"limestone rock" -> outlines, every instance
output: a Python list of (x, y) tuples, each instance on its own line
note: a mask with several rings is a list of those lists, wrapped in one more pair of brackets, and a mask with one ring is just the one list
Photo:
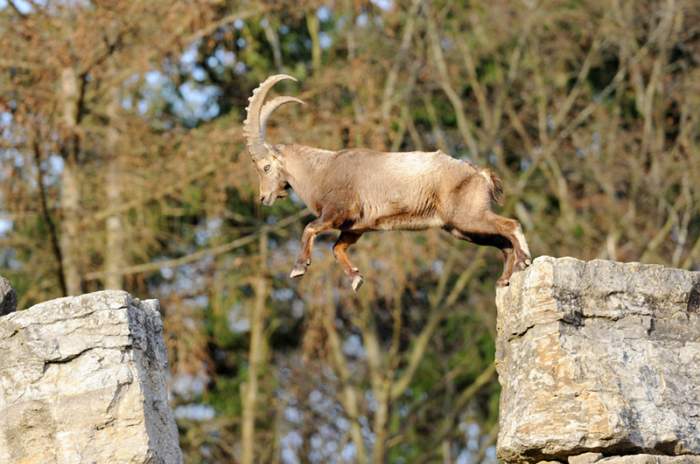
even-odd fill
[(603, 458), (602, 453), (594, 453), (590, 452), (574, 456), (569, 456), (568, 461), (569, 464), (592, 464), (598, 461)]
[(16, 294), (9, 281), (0, 275), (0, 316), (12, 313), (12, 312), (16, 311), (17, 299)]
[(140, 301), (121, 291), (104, 291), (81, 296), (57, 299), (0, 318), (0, 463), (82, 464), (123, 463), (176, 464), (182, 462), (176, 426), (167, 402), (165, 379), (167, 361), (157, 300)]
[[(590, 452), (617, 455), (646, 453), (671, 455), (700, 454), (700, 278), (700, 274), (656, 265), (626, 264), (600, 260), (585, 262), (570, 258), (539, 257), (527, 270), (513, 274), (510, 285), (497, 291), (498, 321), (497, 357), (499, 377), (502, 387), (498, 455), (505, 462), (566, 461), (568, 457)], [(619, 459), (648, 459), (626, 456)]]
[(602, 459), (597, 462), (607, 464), (700, 464), (700, 456), (685, 455), (677, 456), (651, 455), (649, 454), (635, 454), (637, 455), (617, 456), (613, 456)]
[[(568, 460), (569, 464), (579, 464), (597, 462), (595, 463), (616, 464), (700, 464), (700, 456), (687, 455), (675, 456), (640, 454), (635, 454), (631, 455), (603, 457), (602, 453), (585, 453), (581, 455), (569, 457)], [(540, 461), (536, 464), (563, 464), (559, 461)]]

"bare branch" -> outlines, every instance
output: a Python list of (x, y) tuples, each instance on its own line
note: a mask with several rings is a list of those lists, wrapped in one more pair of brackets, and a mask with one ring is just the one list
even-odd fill
[[(183, 257), (131, 266), (118, 270), (118, 274), (123, 275), (133, 274), (156, 271), (164, 268), (177, 267), (197, 261), (207, 257), (213, 256), (225, 253), (252, 243), (263, 233), (269, 233), (283, 228), (297, 221), (311, 212), (307, 209), (303, 209), (302, 211), (281, 220), (275, 224), (270, 226), (263, 226), (257, 231), (249, 235), (245, 236), (224, 244), (198, 251)], [(93, 280), (102, 278), (106, 276), (108, 272), (102, 271), (88, 273), (83, 277), (87, 280)]]

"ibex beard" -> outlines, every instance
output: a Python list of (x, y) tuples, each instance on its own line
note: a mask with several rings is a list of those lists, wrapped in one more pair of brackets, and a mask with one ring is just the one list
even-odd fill
[(380, 152), (360, 148), (335, 151), (293, 144), (277, 145), (265, 143), (265, 130), (267, 119), (276, 108), (289, 102), (304, 103), (297, 98), (285, 96), (275, 98), (263, 105), (267, 93), (278, 81), (295, 78), (282, 74), (269, 77), (252, 93), (243, 132), (260, 181), (260, 201), (269, 207), (277, 198), (285, 196), (290, 186), (317, 217), (303, 229), (300, 252), (290, 277), (303, 276), (311, 262), (313, 242), (318, 234), (335, 229), (341, 232), (333, 247), (334, 256), (352, 281), (352, 287), (356, 292), (364, 280), (346, 252), (365, 232), (381, 230), (418, 230), (440, 227), (458, 238), (480, 245), (492, 246), (501, 249), (505, 259), (504, 270), (497, 282), (499, 286), (507, 285), (513, 272), (527, 267), (531, 261), (530, 252), (518, 221), (498, 215), (491, 211), (492, 202), (500, 202), (502, 194), (501, 180), (490, 171), (451, 157), (442, 152)]

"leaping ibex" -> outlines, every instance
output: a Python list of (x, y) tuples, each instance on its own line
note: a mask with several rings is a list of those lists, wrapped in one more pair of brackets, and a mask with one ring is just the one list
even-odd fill
[(285, 145), (268, 144), (265, 140), (266, 123), (273, 110), (289, 102), (304, 103), (297, 98), (284, 96), (275, 98), (263, 105), (267, 93), (277, 83), (286, 79), (297, 80), (290, 76), (281, 74), (269, 77), (252, 93), (243, 130), (260, 180), (260, 201), (269, 206), (279, 197), (286, 196), (286, 189), (291, 187), (317, 217), (303, 230), (301, 250), (289, 277), (302, 277), (310, 263), (314, 238), (320, 233), (333, 229), (340, 230), (340, 235), (333, 248), (334, 255), (346, 274), (352, 278), (352, 287), (356, 292), (363, 281), (361, 274), (348, 258), (346, 250), (366, 232), (380, 230), (418, 230), (439, 226), (456, 237), (481, 245), (490, 245), (502, 250), (505, 260), (504, 270), (496, 284), (506, 286), (514, 269), (523, 269), (530, 264), (531, 255), (520, 225), (516, 220), (500, 216), (491, 211), (491, 201), (499, 201), (502, 194), (501, 181), (491, 171), (451, 157), (442, 152), (379, 152), (368, 149), (347, 149), (335, 151), (293, 144)]

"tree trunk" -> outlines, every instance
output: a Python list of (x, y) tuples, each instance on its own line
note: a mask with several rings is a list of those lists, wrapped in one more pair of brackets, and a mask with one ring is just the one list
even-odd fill
[[(109, 126), (107, 130), (107, 157), (105, 191), (108, 204), (113, 206), (121, 204), (122, 200), (123, 170), (119, 149), (119, 132), (116, 126), (119, 109), (119, 95), (116, 89), (112, 94), (107, 111), (109, 120)], [(106, 245), (104, 259), (104, 263), (106, 275), (104, 282), (105, 288), (114, 289), (123, 289), (123, 275), (118, 272), (127, 264), (124, 247), (125, 243), (122, 216), (119, 212), (106, 218)]]
[(65, 134), (63, 151), (64, 157), (64, 164), (61, 176), (61, 188), (60, 201), (62, 210), (61, 233), (60, 243), (63, 260), (63, 273), (65, 277), (67, 295), (77, 295), (83, 292), (81, 288), (79, 249), (78, 243), (80, 210), (80, 191), (77, 173), (77, 160), (78, 142), (76, 133), (79, 92), (79, 83), (75, 71), (71, 68), (64, 68), (61, 75), (61, 85), (63, 109), (63, 122)]
[(34, 158), (37, 175), (37, 184), (39, 191), (40, 200), (42, 215), (47, 225), (53, 253), (55, 257), (57, 265), (56, 273), (62, 295), (68, 295), (64, 271), (63, 260), (58, 232), (49, 209), (43, 171), (41, 164), (41, 152), (39, 142), (35, 139), (32, 143), (34, 151)]
[(319, 20), (315, 13), (309, 12), (306, 16), (306, 21), (308, 30), (311, 40), (312, 62), (312, 66), (314, 73), (318, 73), (320, 71), (322, 54), (321, 51), (320, 38), (319, 34), (320, 28)]
[(60, 243), (63, 260), (63, 272), (65, 279), (67, 295), (79, 295), (82, 291), (79, 267), (80, 262), (78, 241), (79, 229), (79, 209), (80, 195), (75, 163), (66, 160), (61, 177), (61, 202), (62, 214)]
[(374, 417), (373, 426), (375, 438), (372, 456), (372, 461), (376, 464), (380, 464), (385, 462), (387, 431), (387, 425), (389, 414), (390, 387), (385, 379), (381, 385), (381, 389), (374, 391), (376, 397), (377, 407)]
[(266, 300), (267, 294), (267, 283), (264, 274), (267, 258), (267, 234), (263, 233), (260, 237), (260, 268), (254, 282), (255, 294), (255, 301), (249, 313), (250, 329), (250, 343), (248, 359), (249, 364), (248, 379), (242, 386), (243, 409), (242, 414), (242, 430), (241, 447), (242, 451), (241, 464), (253, 464), (255, 455), (255, 421), (258, 398), (258, 376), (264, 366), (266, 349), (265, 350), (264, 327), (267, 314)]
[[(351, 382), (351, 374), (344, 356), (342, 349), (342, 344), (335, 325), (336, 313), (332, 301), (327, 305), (324, 317), (324, 326), (328, 335), (329, 347), (334, 365), (340, 381), (342, 390), (341, 402), (351, 423), (350, 435), (356, 449), (356, 458), (355, 462), (359, 464), (367, 464), (367, 457), (364, 441), (362, 434), (362, 427), (359, 420), (360, 413), (359, 408), (359, 395), (356, 389)], [(331, 294), (330, 289), (327, 294)]]

